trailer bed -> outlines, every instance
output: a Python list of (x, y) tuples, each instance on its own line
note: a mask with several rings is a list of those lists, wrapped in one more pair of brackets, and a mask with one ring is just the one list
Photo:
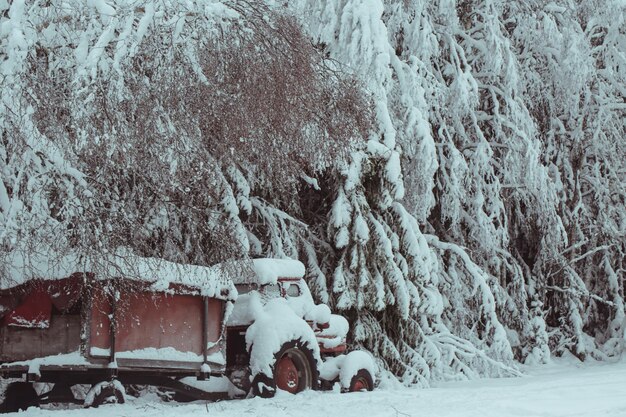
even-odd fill
[(95, 380), (103, 375), (123, 377), (124, 375), (193, 376), (204, 378), (210, 375), (223, 375), (226, 367), (224, 332), (227, 297), (220, 298), (203, 295), (198, 289), (173, 282), (155, 289), (148, 283), (120, 278), (113, 280), (96, 280), (92, 274), (77, 273), (68, 277), (51, 281), (33, 280), (20, 286), (0, 291), (0, 296), (5, 306), (0, 317), (0, 375), (7, 377), (26, 377), (30, 380), (45, 380), (49, 382), (66, 379), (70, 373), (73, 380)]

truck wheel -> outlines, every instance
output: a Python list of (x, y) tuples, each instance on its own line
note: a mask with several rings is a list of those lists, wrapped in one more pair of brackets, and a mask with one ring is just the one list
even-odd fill
[(27, 382), (14, 382), (9, 384), (5, 392), (5, 399), (3, 404), (2, 411), (8, 413), (22, 411), (32, 406), (39, 406), (39, 397), (32, 384)]
[(122, 385), (116, 380), (111, 381), (104, 381), (94, 385), (87, 394), (84, 404), (85, 407), (92, 407), (96, 408), (104, 404), (123, 404), (125, 401), (125, 391)]
[(373, 379), (370, 373), (367, 369), (360, 369), (352, 378), (349, 385), (348, 392), (368, 391), (372, 391), (374, 387)]
[(272, 398), (275, 394), (276, 390), (276, 386), (273, 379), (264, 374), (260, 373), (253, 378), (251, 385), (251, 392), (253, 396), (257, 396), (263, 398)]
[(272, 367), (273, 377), (269, 377), (263, 374), (257, 374), (254, 378), (252, 384), (252, 391), (253, 395), (265, 398), (273, 397), (277, 388), (294, 394), (307, 389), (313, 389), (317, 388), (318, 373), (313, 354), (311, 350), (299, 340), (286, 342), (275, 355), (275, 361)]

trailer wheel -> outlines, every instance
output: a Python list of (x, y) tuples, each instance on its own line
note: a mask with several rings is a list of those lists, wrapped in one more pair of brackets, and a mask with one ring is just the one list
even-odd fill
[(272, 367), (273, 377), (262, 374), (257, 374), (252, 381), (252, 391), (253, 395), (265, 398), (270, 398), (274, 396), (277, 388), (294, 394), (307, 389), (313, 389), (317, 388), (318, 373), (313, 353), (306, 345), (299, 340), (294, 340), (284, 344), (278, 352), (274, 355), (275, 361)]
[(13, 382), (7, 386), (5, 393), (5, 399), (3, 403), (2, 411), (8, 413), (22, 411), (32, 406), (39, 406), (39, 397), (32, 384), (27, 382)]
[(104, 381), (94, 385), (92, 387), (87, 394), (84, 404), (85, 407), (92, 407), (96, 408), (105, 404), (121, 404), (125, 403), (125, 390), (119, 381), (115, 380), (111, 381)]
[(372, 391), (374, 387), (373, 379), (370, 373), (367, 369), (360, 369), (352, 378), (349, 385), (348, 392), (368, 391)]

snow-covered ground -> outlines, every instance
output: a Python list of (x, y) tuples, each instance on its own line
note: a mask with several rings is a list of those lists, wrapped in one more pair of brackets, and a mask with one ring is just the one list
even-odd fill
[(387, 416), (391, 417), (426, 416), (498, 417), (517, 416), (530, 417), (534, 416), (549, 417), (562, 416), (609, 417), (626, 416), (626, 361), (613, 364), (581, 364), (570, 361), (561, 361), (556, 364), (527, 369), (525, 378), (493, 379), (447, 383), (428, 389), (379, 389), (370, 393), (343, 394), (332, 392), (305, 392), (296, 396), (280, 392), (275, 399), (255, 399), (208, 403), (199, 402), (184, 404), (159, 402), (153, 396), (134, 399), (123, 405), (107, 405), (97, 409), (47, 410), (31, 408), (19, 416), (92, 417), (125, 416), (130, 417), (172, 417), (208, 415), (224, 417), (255, 416), (279, 417), (286, 416), (327, 416), (354, 417)]

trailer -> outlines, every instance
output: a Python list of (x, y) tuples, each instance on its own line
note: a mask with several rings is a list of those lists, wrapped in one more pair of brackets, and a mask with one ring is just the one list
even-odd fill
[[(17, 378), (24, 381), (11, 383), (5, 392), (5, 411), (16, 411), (31, 405), (53, 402), (73, 402), (93, 406), (112, 401), (124, 402), (124, 385), (135, 384), (162, 386), (197, 398), (216, 399), (226, 397), (223, 393), (209, 393), (180, 382), (184, 378), (192, 377), (200, 380), (224, 375), (226, 365), (224, 320), (228, 304), (235, 300), (236, 291), (223, 266), (208, 268), (176, 264), (156, 259), (125, 256), (123, 260), (107, 260), (108, 276), (104, 278), (86, 270), (85, 265), (63, 259), (51, 266), (44, 262), (45, 268), (31, 268), (19, 263), (14, 275), (28, 275), (21, 284), (0, 290), (0, 375), (4, 378)], [(87, 384), (93, 386), (84, 400), (75, 399), (71, 387), (77, 384)], [(44, 382), (54, 384), (50, 392), (36, 396), (32, 382)]]

